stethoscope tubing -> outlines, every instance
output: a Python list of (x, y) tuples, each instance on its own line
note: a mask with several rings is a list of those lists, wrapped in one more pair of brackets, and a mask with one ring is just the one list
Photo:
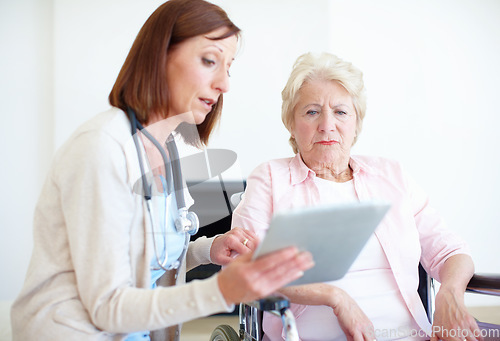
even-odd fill
[[(153, 229), (153, 245), (155, 252), (155, 256), (159, 267), (153, 267), (152, 270), (158, 270), (162, 269), (166, 271), (175, 269), (177, 279), (177, 272), (186, 253), (190, 239), (190, 235), (194, 234), (198, 231), (199, 223), (197, 216), (192, 212), (188, 212), (185, 202), (182, 174), (179, 157), (179, 154), (172, 134), (168, 137), (166, 143), (167, 149), (171, 157), (169, 162), (169, 158), (161, 145), (137, 120), (135, 112), (131, 108), (127, 108), (127, 113), (129, 117), (131, 125), (131, 132), (136, 149), (141, 173), (141, 179), (143, 187), (147, 210), (150, 217), (150, 222)], [(156, 240), (154, 229), (153, 209), (151, 204), (152, 194), (151, 188), (147, 183), (145, 171), (142, 159), (142, 154), (137, 135), (137, 128), (139, 128), (146, 138), (152, 142), (161, 154), (164, 163), (167, 187), (167, 195), (175, 191), (175, 195), (178, 211), (180, 216), (175, 220), (176, 231), (185, 233), (185, 240), (182, 252), (177, 261), (166, 267), (168, 260), (168, 254), (165, 249), (165, 256), (163, 261), (161, 261), (157, 251)], [(166, 249), (166, 233), (164, 239), (164, 246)], [(169, 186), (168, 179), (172, 179)], [(173, 190), (171, 186), (173, 181)]]
[(186, 207), (184, 194), (183, 187), (182, 174), (178, 151), (176, 146), (175, 141), (171, 134), (167, 139), (166, 143), (167, 149), (169, 153), (172, 166), (172, 171), (174, 174), (173, 179), (175, 191), (175, 195), (177, 206), (180, 209)]

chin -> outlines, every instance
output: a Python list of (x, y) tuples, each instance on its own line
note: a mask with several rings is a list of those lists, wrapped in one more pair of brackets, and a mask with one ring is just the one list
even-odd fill
[(333, 152), (321, 152), (315, 155), (318, 162), (325, 163), (333, 163), (339, 159), (339, 153)]
[(197, 125), (202, 124), (205, 120), (208, 114), (200, 113), (196, 113), (193, 115), (194, 123)]

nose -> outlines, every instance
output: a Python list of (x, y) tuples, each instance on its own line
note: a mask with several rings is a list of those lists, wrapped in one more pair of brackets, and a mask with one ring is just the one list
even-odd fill
[(230, 87), (229, 76), (228, 72), (225, 68), (221, 68), (217, 73), (213, 81), (213, 86), (217, 91), (221, 93), (225, 93), (229, 91)]
[(336, 129), (336, 125), (337, 121), (333, 115), (329, 112), (325, 112), (320, 115), (320, 119), (318, 123), (318, 131), (323, 132), (328, 132), (335, 131)]

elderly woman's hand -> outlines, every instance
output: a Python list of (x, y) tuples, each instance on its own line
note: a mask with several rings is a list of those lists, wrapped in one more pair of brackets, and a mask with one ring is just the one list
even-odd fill
[(433, 334), (431, 339), (432, 341), (443, 340), (481, 340), (480, 331), (473, 317), (467, 311), (464, 302), (464, 294), (467, 285), (474, 272), (474, 266), (471, 257), (465, 254), (456, 254), (446, 260), (440, 271), (441, 285), (439, 291), (436, 296), (436, 307), (432, 329)]
[(347, 340), (360, 341), (371, 341), (375, 340), (375, 331), (372, 323), (353, 299), (344, 291), (336, 287), (335, 299), (333, 304), (331, 305), (338, 320), (339, 324), (346, 336)]
[(441, 287), (436, 297), (436, 309), (434, 315), (434, 320), (432, 328), (433, 333), (431, 341), (444, 340), (464, 341), (465, 340), (481, 340), (482, 338), (477, 324), (474, 318), (468, 312), (464, 304), (463, 296), (463, 292), (457, 292)]
[(258, 244), (258, 238), (252, 231), (239, 228), (235, 228), (222, 235), (216, 237), (212, 244), (210, 252), (210, 257), (213, 263), (219, 265), (226, 265), (231, 262), (236, 254), (245, 254), (254, 251)]
[(233, 304), (250, 301), (264, 297), (276, 291), (296, 279), (302, 276), (304, 271), (315, 265), (309, 252), (299, 252), (293, 247), (289, 247), (252, 260), (253, 253), (248, 253), (238, 257), (226, 267), (221, 270), (218, 274), (218, 282), (220, 290), (225, 299), (228, 304)]

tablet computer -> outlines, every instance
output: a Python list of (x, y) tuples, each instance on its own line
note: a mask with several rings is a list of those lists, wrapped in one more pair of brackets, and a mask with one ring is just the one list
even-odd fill
[(295, 246), (301, 251), (306, 250), (311, 252), (315, 263), (314, 267), (306, 271), (302, 277), (288, 285), (296, 285), (337, 280), (345, 275), (388, 210), (390, 205), (384, 202), (357, 202), (354, 203), (301, 208), (275, 214), (272, 219), (268, 231), (256, 250), (253, 257), (256, 258), (271, 252), (290, 246)]

